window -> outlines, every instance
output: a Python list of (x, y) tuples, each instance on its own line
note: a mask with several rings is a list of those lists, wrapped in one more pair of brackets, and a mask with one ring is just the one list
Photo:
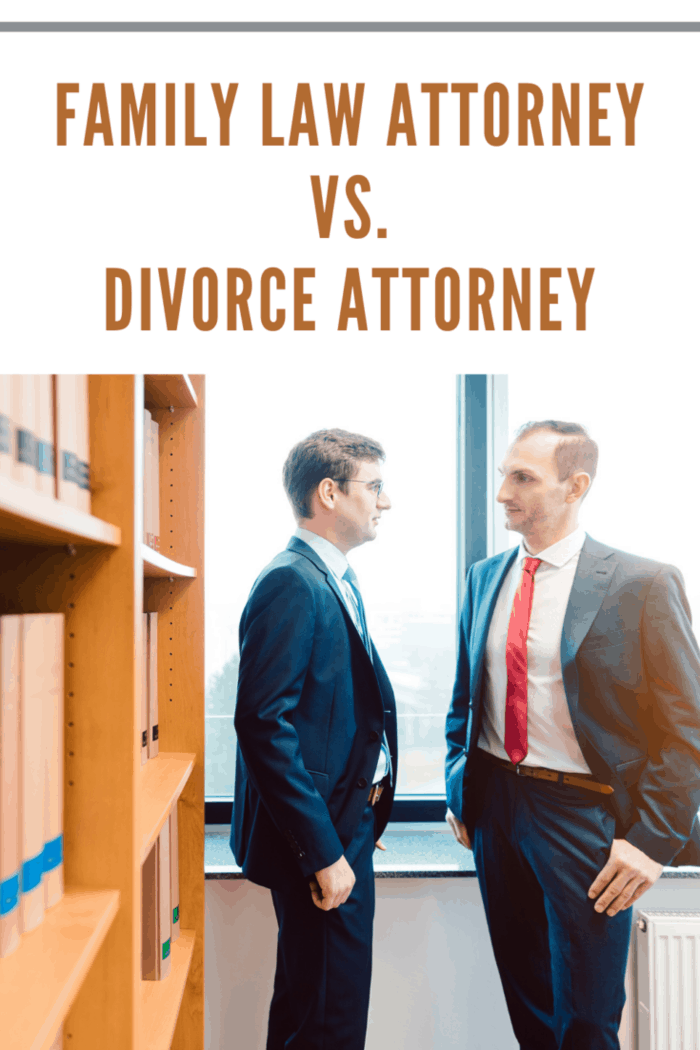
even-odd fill
[(232, 389), (211, 383), (207, 395), (207, 598), (206, 797), (232, 798), (234, 776), (235, 736), (232, 722), (238, 661), (237, 625), (251, 586), (260, 571), (287, 543), (296, 526), (281, 483), (282, 465), (291, 446), (314, 430), (334, 426), (366, 434), (383, 443), (387, 456), (383, 472), (393, 508), (382, 517), (376, 541), (351, 552), (349, 559), (358, 576), (372, 636), (386, 666), (396, 694), (401, 758), (397, 791), (405, 796), (444, 798), (444, 721), (453, 683), (455, 664), (456, 604), (455, 376), (392, 372), (390, 378), (358, 370), (340, 381), (320, 371), (290, 382)]
[(393, 508), (382, 520), (377, 540), (350, 554), (364, 596), (370, 629), (393, 683), (397, 700), (401, 760), (394, 819), (440, 819), (444, 810), (444, 721), (454, 677), (456, 618), (464, 577), (470, 563), (519, 543), (519, 535), (505, 531), (503, 511), (494, 501), (500, 481), (496, 471), (518, 426), (530, 420), (554, 418), (583, 423), (600, 446), (600, 462), (594, 486), (581, 509), (581, 522), (593, 537), (621, 549), (676, 565), (684, 575), (691, 609), (700, 613), (700, 564), (695, 553), (695, 490), (686, 465), (694, 450), (695, 389), (657, 368), (652, 378), (642, 369), (618, 377), (582, 372), (574, 380), (555, 371), (512, 376), (458, 375), (456, 402), (453, 376), (430, 374), (378, 376), (350, 375), (340, 383), (321, 373), (265, 386), (241, 384), (239, 392), (210, 384), (207, 414), (207, 611), (206, 791), (209, 821), (230, 820), (235, 748), (232, 720), (236, 690), (238, 620), (257, 572), (285, 545), (296, 526), (281, 485), (282, 463), (293, 444), (314, 430), (334, 425), (368, 434), (383, 443), (387, 453), (384, 473)]

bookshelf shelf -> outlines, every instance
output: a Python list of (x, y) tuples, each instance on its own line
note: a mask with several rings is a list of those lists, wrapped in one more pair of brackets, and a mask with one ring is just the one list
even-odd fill
[(141, 1041), (140, 1050), (167, 1050), (171, 1047), (173, 1035), (193, 955), (195, 939), (195, 930), (181, 930), (178, 940), (173, 942), (171, 950), (171, 973), (162, 981), (141, 981)]
[(13, 954), (0, 961), (0, 1015), (3, 1033), (3, 1045), (18, 1050), (41, 1050), (49, 1046), (92, 964), (118, 911), (120, 894), (115, 890), (89, 891), (67, 888), (61, 901), (46, 912), (43, 922), (33, 932), (23, 935), (19, 946)]
[(145, 397), (146, 408), (163, 408), (168, 409), (171, 405), (175, 408), (193, 409), (197, 407), (198, 399), (189, 375), (145, 375), (144, 379)]
[(194, 579), (197, 575), (196, 568), (179, 563), (142, 543), (142, 555), (144, 571), (144, 576), (148, 578), (164, 578), (173, 577), (179, 579)]
[(197, 754), (174, 754), (161, 752), (154, 758), (149, 759), (142, 768), (137, 814), (137, 833), (141, 864), (145, 860), (173, 805), (181, 794), (194, 767)]
[(0, 538), (32, 544), (54, 546), (69, 543), (93, 546), (103, 545), (117, 547), (121, 542), (121, 532), (119, 528), (90, 514), (78, 510), (49, 496), (37, 492), (9, 478), (1, 477), (0, 482)]

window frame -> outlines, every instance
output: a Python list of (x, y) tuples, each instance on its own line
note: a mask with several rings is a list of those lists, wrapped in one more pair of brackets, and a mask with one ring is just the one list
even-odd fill
[[(505, 454), (508, 438), (508, 376), (493, 374), (460, 374), (456, 376), (457, 510), (457, 562), (456, 583), (457, 633), (467, 571), (473, 563), (506, 549), (509, 545), (502, 515), (498, 515), (495, 499), (497, 488), (497, 469)], [(390, 820), (394, 822), (431, 822), (444, 821), (446, 809), (445, 793), (431, 795), (411, 794), (397, 795), (394, 799)], [(205, 824), (230, 824), (234, 797), (207, 796), (205, 800)]]

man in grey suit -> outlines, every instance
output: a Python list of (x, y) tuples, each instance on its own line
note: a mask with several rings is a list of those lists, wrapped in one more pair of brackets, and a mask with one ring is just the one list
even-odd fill
[(472, 565), (467, 576), (455, 687), (447, 722), (447, 818), (458, 841), (473, 850), (491, 938), (515, 1034), (523, 1050), (612, 1050), (619, 1047), (618, 1031), (624, 999), (624, 979), (633, 905), (660, 875), (664, 865), (700, 863), (697, 813), (700, 805), (700, 657), (681, 576), (675, 568), (624, 553), (593, 540), (578, 525), (578, 511), (596, 472), (598, 449), (582, 426), (550, 420), (523, 426), (502, 465), (503, 483), (497, 500), (505, 506), (507, 527), (522, 534), (521, 546)]

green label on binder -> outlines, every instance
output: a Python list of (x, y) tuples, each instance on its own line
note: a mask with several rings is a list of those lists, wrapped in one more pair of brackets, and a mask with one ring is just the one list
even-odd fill
[(169, 937), (165, 943), (164, 941), (162, 952), (162, 958), (165, 959), (169, 956), (170, 952), (171, 941)]
[(173, 923), (177, 923), (179, 920), (179, 906), (175, 906), (173, 910), (173, 920), (172, 918)]

